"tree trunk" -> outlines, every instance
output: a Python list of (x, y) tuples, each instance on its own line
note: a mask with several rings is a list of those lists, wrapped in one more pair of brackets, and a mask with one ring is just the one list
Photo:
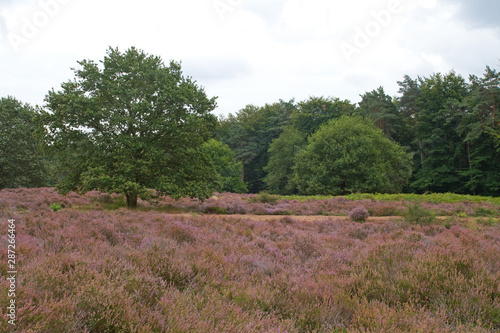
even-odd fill
[(136, 193), (127, 193), (126, 196), (127, 204), (127, 208), (132, 209), (138, 208), (137, 207), (137, 201), (138, 197)]

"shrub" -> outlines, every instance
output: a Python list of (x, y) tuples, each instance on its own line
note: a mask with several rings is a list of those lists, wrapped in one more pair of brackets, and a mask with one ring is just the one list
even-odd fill
[(250, 204), (251, 203), (255, 203), (259, 202), (261, 203), (276, 204), (280, 197), (281, 196), (277, 195), (269, 194), (268, 192), (264, 191), (249, 199)]
[(370, 215), (366, 208), (362, 206), (352, 209), (349, 213), (349, 215), (350, 219), (356, 222), (365, 222), (366, 220)]
[(418, 202), (408, 207), (404, 213), (404, 218), (407, 222), (414, 223), (421, 225), (427, 225), (432, 223), (435, 219), (435, 215), (432, 211), (425, 209)]
[(58, 211), (62, 209), (62, 206), (58, 203), (52, 203), (49, 207), (52, 211), (57, 213)]
[(496, 215), (497, 213), (496, 211), (492, 209), (488, 209), (483, 207), (477, 207), (476, 209), (475, 207), (474, 213), (473, 215), (477, 217), (492, 217)]

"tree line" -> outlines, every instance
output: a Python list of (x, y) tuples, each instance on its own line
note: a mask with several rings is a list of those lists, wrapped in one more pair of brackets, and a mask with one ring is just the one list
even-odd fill
[(137, 198), (163, 194), (207, 198), (214, 192), (229, 191), (238, 193), (267, 191), (279, 194), (342, 194), (354, 192), (452, 192), (500, 196), (500, 128), (498, 102), (500, 98), (500, 73), (488, 66), (481, 77), (472, 75), (466, 80), (454, 72), (414, 78), (404, 75), (397, 97), (388, 96), (381, 87), (363, 94), (358, 104), (332, 97), (311, 97), (305, 101), (283, 100), (262, 106), (249, 105), (235, 113), (218, 119), (212, 113), (216, 106), (216, 97), (209, 98), (196, 81), (183, 75), (180, 63), (172, 61), (167, 65), (159, 58), (132, 47), (125, 51), (109, 48), (103, 61), (84, 60), (79, 62), (73, 79), (61, 85), (61, 90), (47, 92), (44, 107), (33, 107), (9, 96), (0, 99), (0, 187), (56, 185), (61, 192), (99, 190), (125, 194), (129, 208), (137, 206)]
[[(235, 152), (237, 160), (242, 162), (244, 169), (244, 178), (251, 192), (268, 191), (281, 194), (313, 194), (300, 185), (300, 181), (312, 181), (309, 173), (301, 173), (302, 168), (299, 162), (305, 156), (302, 151), (318, 140), (318, 130), (322, 130), (344, 117), (360, 117), (371, 122), (386, 138), (402, 147), (412, 157), (407, 165), (411, 168), (411, 175), (401, 187), (401, 191), (418, 193), (433, 192), (446, 192), (500, 196), (500, 113), (498, 106), (500, 99), (500, 73), (487, 66), (483, 76), (470, 75), (468, 81), (453, 71), (445, 74), (437, 73), (427, 77), (412, 78), (406, 75), (399, 83), (398, 97), (387, 96), (382, 86), (361, 96), (361, 101), (356, 105), (347, 100), (330, 97), (313, 97), (297, 103), (293, 100), (274, 103), (259, 107), (249, 105), (235, 114), (222, 119), (216, 131), (216, 138), (226, 144)], [(361, 160), (356, 163), (343, 165), (358, 170), (364, 167), (366, 160)], [(340, 148), (331, 145), (323, 153), (323, 160)], [(340, 189), (337, 193), (363, 190), (362, 186)], [(405, 166), (401, 165), (395, 169), (406, 174)], [(379, 186), (371, 191), (388, 191)], [(377, 173), (380, 169), (372, 168), (370, 172)]]

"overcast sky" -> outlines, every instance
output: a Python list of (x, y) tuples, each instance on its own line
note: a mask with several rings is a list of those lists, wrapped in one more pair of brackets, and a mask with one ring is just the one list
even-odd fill
[(383, 85), (388, 95), (397, 96), (398, 83), (406, 73), (413, 77), (454, 70), (468, 79), (468, 74), (481, 75), (487, 65), (500, 70), (500, 0), (362, 0), (340, 1), (305, 0), (226, 0), (140, 1), (120, 0), (0, 0), (0, 97), (11, 95), (24, 102), (41, 105), (46, 94), (52, 88), (59, 90), (60, 84), (73, 78), (72, 68), (82, 59), (102, 60), (109, 46), (118, 47), (123, 51), (132, 46), (161, 57), (167, 64), (169, 60), (181, 61), (184, 74), (193, 77), (206, 91), (209, 97), (218, 96), (217, 114), (234, 113), (249, 104), (262, 105), (292, 98), (299, 102), (313, 96), (328, 96), (360, 102), (359, 95)]

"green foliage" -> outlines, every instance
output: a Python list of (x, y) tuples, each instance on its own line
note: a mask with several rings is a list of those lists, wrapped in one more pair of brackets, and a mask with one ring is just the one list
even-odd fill
[(36, 114), (34, 109), (30, 106), (24, 104), (12, 97), (0, 98), (0, 189), (5, 188), (14, 188), (19, 186), (30, 187), (38, 187), (46, 185), (48, 178), (48, 164), (44, 158), (39, 148), (39, 144), (35, 139), (33, 135), (36, 129), (36, 125), (34, 118)]
[(431, 211), (423, 208), (420, 203), (415, 203), (409, 206), (408, 206), (406, 210), (403, 214), (405, 221), (421, 225), (428, 225), (435, 221), (435, 214)]
[(497, 162), (500, 157), (500, 152), (497, 145), (500, 132), (500, 112), (497, 107), (500, 102), (500, 73), (487, 67), (482, 78), (471, 76), (468, 95), (462, 103), (457, 103), (453, 106), (461, 116), (461, 121), (457, 130), (463, 142), (464, 148), (464, 158), (467, 162), (466, 167), (459, 171), (463, 179), (467, 191), (487, 195), (498, 195), (500, 191), (500, 174), (498, 170)]
[(385, 94), (383, 87), (379, 87), (378, 89), (368, 92), (361, 96), (363, 98), (359, 104), (358, 113), (372, 120), (378, 128), (382, 130), (387, 137), (395, 139), (399, 141), (402, 134), (403, 127), (402, 118), (398, 113), (396, 105), (390, 96)]
[(285, 194), (292, 194), (296, 192), (296, 185), (294, 181), (294, 171), (293, 169), (295, 156), (300, 150), (304, 148), (306, 144), (305, 135), (293, 127), (287, 125), (279, 137), (273, 140), (268, 150), (269, 156), (270, 154), (268, 165), (263, 169), (268, 173), (264, 180), (270, 192), (284, 195)]
[(403, 148), (385, 137), (370, 121), (357, 117), (344, 116), (328, 123), (309, 138), (309, 147), (297, 154), (295, 169), (296, 175), (294, 179), (301, 194), (309, 195), (322, 194), (343, 194), (357, 192), (383, 192), (394, 193), (399, 192), (409, 179), (411, 172), (411, 156), (405, 152)]
[(203, 144), (202, 149), (204, 153), (208, 156), (214, 165), (217, 176), (217, 180), (210, 185), (213, 191), (220, 192), (247, 193), (247, 186), (243, 181), (241, 176), (243, 171), (243, 167), (242, 163), (236, 161), (234, 152), (226, 145), (214, 139), (212, 139)]
[(483, 78), (471, 76), (469, 84), (460, 76), (453, 72), (444, 75), (439, 73), (426, 78), (420, 78), (413, 80), (406, 75), (404, 82), (399, 82), (401, 95), (397, 104), (408, 134), (400, 138), (402, 144), (409, 146), (414, 153), (415, 172), (409, 190), (421, 193), (426, 192), (444, 192), (467, 193), (487, 195), (498, 195), (500, 191), (500, 175), (497, 171), (496, 161), (500, 158), (499, 152), (495, 147), (495, 135), (490, 134), (500, 132), (499, 114), (497, 105), (500, 98), (500, 74), (488, 67)]
[(355, 112), (355, 107), (349, 100), (340, 100), (339, 98), (327, 97), (329, 98), (321, 97), (310, 97), (308, 100), (298, 103), (296, 111), (292, 114), (292, 123), (295, 128), (309, 136), (316, 132), (322, 125), (333, 119), (338, 118), (343, 115), (351, 115)]
[(249, 202), (256, 202), (272, 204), (276, 204), (280, 197), (279, 195), (275, 195), (271, 194), (266, 191), (263, 191), (256, 195), (250, 198), (249, 197)]
[(58, 211), (62, 209), (62, 206), (58, 203), (52, 203), (49, 207), (52, 211), (57, 213)]
[(419, 121), (416, 125), (416, 136), (420, 142), (419, 152), (425, 157), (415, 174), (415, 178), (411, 186), (418, 191), (447, 192), (463, 192), (458, 172), (462, 162), (457, 154), (457, 148), (462, 144), (456, 130), (461, 117), (452, 111), (451, 105), (460, 101), (465, 97), (467, 90), (465, 79), (451, 71), (447, 75), (435, 74), (428, 78), (420, 79), (421, 96), (417, 103), (420, 109), (417, 115)]
[(498, 226), (499, 224), (498, 219), (492, 218), (493, 217), (490, 217), (486, 218), (481, 218), (477, 219), (477, 223), (484, 226)]
[(278, 103), (270, 104), (260, 107), (249, 105), (239, 111), (234, 115), (230, 114), (227, 118), (221, 120), (221, 124), (217, 131), (217, 139), (226, 144), (235, 152), (235, 158), (243, 163), (244, 172), (243, 176), (250, 192), (256, 193), (264, 189), (265, 185), (263, 180), (265, 176), (264, 167), (267, 165), (269, 158), (268, 148), (273, 139), (278, 138), (283, 129), (288, 123), (291, 115), (295, 107), (293, 100), (286, 102), (281, 99)]
[(479, 217), (484, 217), (495, 216), (500, 213), (492, 209), (488, 209), (483, 207), (477, 207), (474, 211), (474, 216)]
[(171, 61), (168, 68), (159, 57), (149, 55), (132, 47), (124, 53), (110, 47), (101, 66), (90, 60), (79, 61), (80, 68), (75, 69), (75, 80), (63, 83), (61, 92), (50, 91), (46, 98), (48, 111), (40, 111), (39, 119), (46, 129), (41, 135), (45, 142), (48, 151), (57, 157), (59, 171), (61, 175), (57, 187), (62, 191), (78, 190), (84, 192), (95, 189), (105, 192), (126, 194), (128, 207), (135, 207), (139, 196), (147, 195), (148, 189), (155, 189), (160, 193), (176, 197), (189, 196), (207, 198), (212, 192), (210, 185), (214, 179), (215, 172), (209, 158), (201, 149), (202, 144), (207, 141), (216, 123), (216, 118), (209, 113), (215, 108), (215, 98), (209, 99), (202, 88), (198, 87), (192, 79), (183, 77), (179, 63)]

